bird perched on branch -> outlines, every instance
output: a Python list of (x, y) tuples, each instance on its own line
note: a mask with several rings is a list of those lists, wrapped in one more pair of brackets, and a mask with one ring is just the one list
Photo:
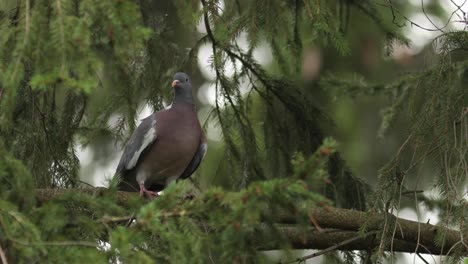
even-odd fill
[(190, 177), (200, 164), (207, 150), (207, 143), (198, 120), (192, 93), (192, 87), (189, 76), (180, 72), (175, 74), (172, 84), (175, 93), (172, 105), (145, 118), (133, 133), (125, 148), (115, 173), (121, 177), (118, 189), (124, 191), (140, 191), (140, 195), (157, 196), (157, 192), (162, 190), (173, 181)]

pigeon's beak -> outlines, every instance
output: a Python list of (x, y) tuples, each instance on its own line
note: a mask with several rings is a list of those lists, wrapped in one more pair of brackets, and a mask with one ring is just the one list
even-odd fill
[(178, 80), (174, 80), (172, 83), (172, 87), (174, 87), (180, 83)]

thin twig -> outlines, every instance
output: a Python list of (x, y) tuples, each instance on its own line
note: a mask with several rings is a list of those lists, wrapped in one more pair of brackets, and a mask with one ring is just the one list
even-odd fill
[(97, 248), (98, 244), (93, 242), (85, 241), (59, 241), (39, 242), (29, 242), (12, 238), (10, 236), (9, 240), (20, 245), (29, 247), (30, 246), (83, 246)]
[[(406, 16), (400, 11), (396, 8), (395, 8), (391, 2), (392, 1), (387, 1), (388, 5), (380, 3), (376, 3), (376, 5), (379, 5), (385, 7), (390, 8), (392, 15), (393, 16), (392, 21), (396, 26), (401, 27), (405, 26), (405, 24), (398, 24), (396, 21), (396, 17), (395, 13), (402, 17), (405, 21), (409, 22), (411, 26), (415, 26), (419, 28), (427, 31), (436, 32), (440, 32), (444, 33), (443, 29), (445, 29), (450, 23), (452, 19), (456, 12), (461, 11), (463, 15), (464, 14), (465, 14), (461, 9), (461, 8), (466, 2), (466, 1), (460, 6), (454, 5), (458, 7), (453, 11), (451, 13), (445, 24), (441, 27), (437, 27), (430, 19), (426, 13), (424, 9), (424, 3), (422, 8), (424, 14), (435, 28), (435, 29), (428, 28), (420, 25), (420, 24), (414, 22)], [(452, 3), (454, 3), (453, 0)]]
[(135, 217), (132, 215), (130, 216), (104, 216), (98, 221), (105, 223), (114, 222), (118, 222), (127, 221)]
[(330, 247), (312, 254), (297, 258), (293, 261), (287, 263), (301, 262), (305, 261), (305, 260), (313, 258), (327, 253), (338, 249), (343, 246), (351, 243), (357, 240), (368, 237), (369, 236), (374, 235), (378, 233), (378, 231), (372, 231), (368, 233), (367, 233), (363, 236), (357, 236), (343, 241)]
[(426, 261), (420, 254), (421, 253), (416, 253), (417, 255), (424, 263), (428, 264), (430, 263)]
[(404, 195), (411, 194), (423, 193), (425, 191), (421, 190), (413, 190), (409, 191), (405, 191), (400, 194)]
[(315, 227), (318, 230), (316, 231), (323, 232), (323, 230), (320, 226), (316, 220), (313, 216), (312, 213), (309, 213), (308, 215), (309, 219)]
[(439, 27), (435, 24), (427, 13), (424, 6), (424, 0), (421, 0), (421, 6), (423, 13), (427, 19), (435, 28), (443, 33), (445, 33), (443, 29), (445, 27), (447, 26), (450, 20), (448, 21), (446, 25), (442, 28)]
[(2, 264), (8, 264), (8, 262), (5, 254), (2, 247), (1, 246), (0, 244), (0, 259)]

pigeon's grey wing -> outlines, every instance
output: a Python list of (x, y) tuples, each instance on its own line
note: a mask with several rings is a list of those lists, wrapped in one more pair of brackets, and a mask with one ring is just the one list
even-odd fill
[(199, 146), (194, 156), (189, 164), (179, 178), (180, 179), (185, 179), (191, 176), (196, 169), (197, 169), (204, 157), (207, 151), (208, 146), (207, 143), (206, 139), (203, 135), (202, 137)]
[(144, 119), (134, 132), (126, 145), (116, 170), (116, 174), (125, 174), (126, 171), (129, 171), (136, 167), (138, 161), (142, 155), (155, 141), (157, 137), (156, 124), (156, 114), (152, 114)]

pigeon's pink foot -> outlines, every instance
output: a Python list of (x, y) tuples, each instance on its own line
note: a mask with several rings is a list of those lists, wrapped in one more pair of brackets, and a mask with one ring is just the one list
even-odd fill
[(149, 196), (148, 197), (152, 199), (153, 198), (155, 198), (159, 196), (160, 195), (156, 192), (148, 190), (144, 187), (144, 184), (140, 184), (140, 195), (142, 198), (145, 194)]

